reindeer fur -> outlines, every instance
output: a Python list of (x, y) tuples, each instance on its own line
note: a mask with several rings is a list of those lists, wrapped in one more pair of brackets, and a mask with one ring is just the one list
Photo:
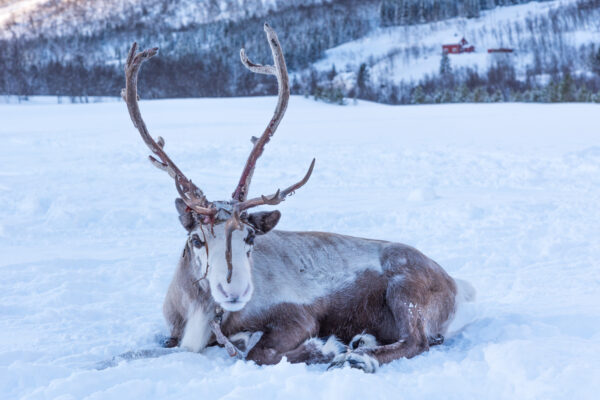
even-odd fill
[[(372, 372), (381, 364), (403, 357), (410, 358), (428, 350), (430, 346), (441, 342), (457, 306), (457, 284), (439, 265), (414, 248), (401, 244), (319, 232), (290, 232), (274, 230), (256, 238), (252, 259), (253, 296), (241, 311), (224, 313), (222, 328), (225, 335), (232, 336), (241, 332), (263, 332), (262, 338), (248, 354), (248, 358), (260, 364), (275, 364), (285, 357), (291, 362), (321, 363), (334, 362), (333, 366), (351, 365)], [(172, 342), (198, 352), (214, 341), (207, 323), (214, 317), (215, 304), (206, 281), (198, 280), (187, 244), (165, 300), (164, 314), (171, 328)], [(356, 345), (361, 335), (365, 338), (366, 345)], [(355, 344), (349, 348), (337, 341)], [(204, 321), (204, 327), (197, 327), (198, 321)]]

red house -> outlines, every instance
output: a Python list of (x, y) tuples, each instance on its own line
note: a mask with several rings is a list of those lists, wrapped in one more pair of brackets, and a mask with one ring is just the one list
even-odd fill
[(463, 37), (458, 44), (446, 44), (442, 45), (442, 52), (450, 54), (473, 53), (475, 49), (473, 45), (469, 45), (468, 41)]

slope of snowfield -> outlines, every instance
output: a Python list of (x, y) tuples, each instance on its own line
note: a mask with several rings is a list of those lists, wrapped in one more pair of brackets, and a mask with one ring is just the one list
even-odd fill
[[(0, 0), (0, 38), (10, 38), (14, 35), (27, 37), (43, 35), (50, 37), (74, 34), (93, 34), (105, 29), (107, 24), (124, 23), (134, 12), (137, 19), (144, 22), (156, 20), (168, 27), (175, 28), (221, 20), (236, 20), (249, 15), (258, 16), (287, 7), (286, 0), (214, 0), (208, 1), (186, 0), (104, 0), (100, 1), (56, 0)], [(329, 0), (295, 0), (295, 6), (319, 4)]]
[(29, 12), (46, 0), (9, 0), (0, 2), (0, 26), (3, 26), (6, 21), (19, 15)]
[[(228, 358), (224, 350), (213, 347), (200, 354), (174, 351), (160, 355), (157, 340), (168, 332), (161, 314), (162, 301), (185, 239), (172, 202), (176, 193), (170, 178), (147, 163), (146, 151), (121, 102), (78, 105), (34, 104), (0, 104), (0, 399), (96, 399), (117, 398), (238, 399), (434, 398), (457, 399), (594, 399), (600, 391), (600, 146), (597, 105), (492, 104), (394, 107), (367, 103), (338, 108), (294, 96), (283, 123), (258, 164), (252, 193), (267, 193), (300, 177), (314, 155), (318, 159), (311, 182), (280, 207), (283, 213), (279, 229), (329, 231), (399, 241), (415, 246), (444, 266), (451, 275), (469, 280), (478, 290), (478, 300), (463, 310), (455, 327), (467, 324), (444, 344), (410, 360), (398, 360), (382, 367), (375, 376), (349, 369), (326, 372), (326, 366), (280, 365), (262, 367)], [(250, 147), (249, 136), (259, 134), (273, 111), (274, 98), (144, 101), (141, 106), (152, 134), (165, 136), (167, 151), (212, 200), (230, 195)]]
[[(557, 23), (563, 31), (554, 36), (538, 31), (539, 27), (534, 25), (535, 32), (531, 32), (527, 20), (547, 16), (550, 11), (573, 5), (578, 0), (557, 0), (545, 2), (534, 2), (507, 7), (501, 7), (481, 12), (481, 17), (472, 19), (456, 18), (432, 23), (379, 29), (361, 39), (343, 44), (337, 47), (327, 50), (324, 58), (314, 65), (319, 70), (330, 70), (334, 64), (337, 71), (356, 71), (361, 63), (366, 62), (370, 66), (371, 76), (387, 78), (395, 82), (416, 82), (428, 75), (433, 76), (439, 73), (442, 44), (458, 43), (464, 36), (475, 48), (475, 52), (450, 55), (451, 67), (468, 67), (476, 69), (481, 73), (500, 57), (507, 57), (513, 61), (520, 79), (524, 79), (525, 67), (534, 62), (533, 50), (545, 46), (555, 50), (559, 57), (570, 46), (576, 49), (579, 45), (597, 43), (600, 38), (600, 23), (594, 20), (589, 26), (574, 25), (569, 19)], [(499, 47), (511, 48), (516, 51), (510, 55), (488, 54), (486, 49)], [(555, 23), (547, 19), (545, 29)]]

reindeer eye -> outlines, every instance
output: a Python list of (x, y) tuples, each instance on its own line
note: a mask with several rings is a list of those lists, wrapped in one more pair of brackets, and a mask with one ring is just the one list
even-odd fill
[(192, 244), (195, 246), (193, 247), (199, 248), (203, 246), (204, 244), (197, 235), (193, 235), (195, 236), (192, 236)]
[(247, 237), (245, 238), (245, 242), (246, 244), (251, 246), (255, 244), (254, 243), (255, 236), (254, 232), (249, 232)]

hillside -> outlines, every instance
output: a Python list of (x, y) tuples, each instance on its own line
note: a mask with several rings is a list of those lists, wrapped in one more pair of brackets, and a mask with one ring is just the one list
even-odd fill
[[(457, 43), (464, 37), (476, 48), (473, 53), (450, 55), (452, 68), (470, 68), (483, 71), (499, 57), (507, 57), (512, 59), (519, 79), (525, 79), (536, 58), (545, 68), (552, 57), (561, 63), (570, 62), (577, 65), (577, 72), (586, 71), (586, 53), (580, 50), (591, 44), (600, 44), (600, 12), (596, 10), (577, 13), (579, 2), (575, 0), (562, 0), (547, 2), (536, 2), (508, 7), (501, 7), (482, 12), (479, 18), (453, 18), (440, 22), (379, 29), (358, 40), (342, 44), (326, 51), (325, 56), (314, 65), (317, 70), (326, 71), (334, 65), (338, 72), (357, 70), (360, 64), (366, 61), (374, 76), (385, 75), (395, 82), (419, 81), (428, 75), (433, 76), (439, 72), (441, 57), (441, 44)], [(487, 49), (508, 48), (514, 51), (509, 57), (489, 54)]]
[(23, 1), (3, 0), (0, 4), (0, 35), (7, 37), (14, 35), (30, 38), (41, 36), (50, 37), (77, 35), (91, 35), (110, 30), (126, 21), (132, 21), (136, 24), (151, 25), (156, 29), (171, 30), (222, 20), (235, 21), (251, 17), (259, 17), (274, 11), (284, 11), (289, 8), (322, 4), (323, 0), (295, 0), (293, 3), (285, 0), (210, 0), (206, 1), (186, 0), (103, 0), (99, 1), (73, 0), (27, 0)]
[[(559, 0), (547, 2), (535, 2), (483, 11), (478, 18), (453, 18), (438, 22), (376, 29), (363, 38), (340, 45), (326, 51), (325, 56), (314, 64), (314, 68), (323, 74), (335, 69), (334, 84), (346, 88), (356, 77), (362, 63), (367, 67), (373, 86), (397, 87), (399, 92), (406, 88), (435, 86), (432, 90), (464, 84), (471, 84), (469, 90), (486, 83), (491, 87), (516, 90), (542, 88), (553, 82), (563, 81), (565, 74), (569, 74), (575, 83), (579, 79), (579, 90), (590, 89), (584, 93), (573, 93), (573, 97), (590, 95), (599, 90), (598, 77), (600, 70), (600, 1)], [(458, 43), (464, 37), (475, 49), (473, 53), (449, 54), (447, 76), (441, 78), (442, 44)], [(488, 53), (489, 49), (509, 49), (511, 53)], [(573, 92), (577, 91), (573, 82)]]
[[(238, 61), (239, 48), (244, 46), (255, 60), (268, 61), (268, 52), (261, 26), (265, 19), (276, 28), (286, 52), (286, 59), (293, 78), (293, 92), (343, 104), (345, 98), (360, 98), (389, 103), (413, 103), (482, 101), (596, 101), (600, 90), (600, 0), (555, 0), (546, 2), (445, 0), (432, 3), (415, 0), (309, 0), (296, 2), (257, 0), (230, 0), (197, 2), (189, 0), (108, 0), (95, 2), (60, 0), (14, 2), (0, 2), (0, 24), (4, 25), (0, 47), (0, 94), (69, 96), (75, 101), (93, 95), (115, 95), (123, 85), (122, 65), (129, 46), (135, 40), (143, 46), (160, 46), (160, 55), (142, 69), (142, 96), (147, 97), (198, 97), (260, 95), (273, 93), (276, 89), (272, 79), (249, 74)], [(441, 71), (441, 45), (459, 41), (463, 36), (475, 46), (475, 53), (451, 55)], [(487, 48), (508, 47), (514, 51), (510, 54), (488, 55)]]

